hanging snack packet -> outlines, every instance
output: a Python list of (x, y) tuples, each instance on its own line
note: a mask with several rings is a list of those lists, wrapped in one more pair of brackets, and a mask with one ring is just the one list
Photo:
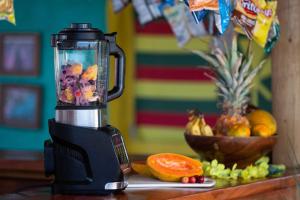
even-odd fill
[(182, 47), (191, 39), (191, 35), (189, 32), (187, 27), (186, 26), (186, 20), (184, 20), (185, 18), (184, 5), (182, 4), (177, 4), (177, 5), (170, 7), (165, 7), (163, 11), (163, 13), (168, 22), (171, 27), (171, 28), (177, 39), (178, 44), (181, 48)]
[(191, 11), (208, 10), (217, 10), (219, 9), (218, 0), (189, 0), (189, 6)]
[(269, 54), (275, 45), (278, 40), (279, 40), (280, 34), (280, 26), (279, 21), (277, 17), (278, 16), (276, 16), (273, 21), (272, 25), (269, 32), (267, 42), (264, 49), (265, 53)]
[(114, 12), (118, 12), (122, 10), (129, 2), (129, 0), (113, 0), (112, 3)]
[[(187, 6), (184, 6), (184, 9), (187, 22), (187, 27), (190, 33), (193, 37), (198, 37), (202, 36), (207, 35), (207, 32), (205, 27), (203, 21), (196, 22), (192, 14)], [(196, 11), (194, 12), (198, 12), (200, 11)]]
[(139, 21), (142, 25), (152, 21), (153, 20), (162, 16), (162, 13), (160, 8), (161, 4), (161, 0), (132, 0), (132, 3), (136, 12), (137, 12), (138, 18)]
[(15, 20), (14, 7), (13, 0), (0, 0), (0, 20), (6, 20), (11, 23), (15, 25), (16, 24)]
[(216, 26), (221, 34), (222, 34), (227, 30), (229, 23), (230, 25), (231, 13), (231, 1), (229, 0), (219, 0), (219, 12), (215, 12), (214, 16), (215, 18)]
[(266, 7), (263, 9), (258, 9), (256, 22), (255, 26), (253, 30), (253, 38), (261, 47), (265, 47), (265, 45), (267, 41), (268, 34), (272, 23), (275, 16), (277, 6), (277, 2), (275, 1), (268, 1)]
[(162, 13), (160, 9), (161, 1), (162, 0), (147, 0), (147, 4), (150, 11), (154, 18), (158, 18), (162, 16)]
[(236, 25), (235, 30), (237, 32), (241, 33), (246, 34), (249, 39), (252, 39), (253, 36), (252, 31), (254, 28), (256, 23), (257, 13), (257, 8), (255, 4), (254, 4), (252, 0), (237, 0), (235, 9), (232, 14), (232, 19), (235, 25)]
[(134, 8), (137, 13), (139, 22), (141, 23), (139, 24), (143, 24), (142, 25), (147, 23), (153, 20), (154, 19), (147, 5), (145, 0), (132, 0), (132, 3)]
[[(195, 20), (198, 25), (204, 18), (207, 14), (208, 12), (208, 10), (201, 10), (197, 11), (191, 11), (191, 13)], [(189, 7), (189, 0), (184, 0), (185, 5), (188, 7)]]

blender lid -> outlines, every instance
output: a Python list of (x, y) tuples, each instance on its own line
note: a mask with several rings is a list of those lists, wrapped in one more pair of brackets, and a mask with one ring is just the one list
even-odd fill
[(96, 28), (92, 28), (92, 25), (89, 23), (72, 23), (70, 27), (69, 28), (65, 28), (62, 30), (57, 34), (52, 34), (51, 39), (51, 45), (52, 47), (56, 47), (57, 43), (57, 41), (71, 41), (82, 40), (105, 40), (105, 38), (104, 33), (100, 30)]

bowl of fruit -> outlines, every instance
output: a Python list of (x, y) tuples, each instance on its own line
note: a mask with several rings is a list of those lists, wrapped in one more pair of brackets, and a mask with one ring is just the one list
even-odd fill
[(199, 155), (201, 160), (205, 160), (210, 161), (216, 159), (224, 164), (228, 167), (232, 167), (236, 163), (239, 168), (243, 168), (253, 163), (261, 157), (269, 153), (272, 149), (276, 142), (277, 137), (273, 135), (276, 131), (276, 123), (273, 117), (268, 112), (261, 110), (256, 110), (246, 116), (247, 124), (243, 124), (235, 123), (227, 128), (227, 132), (220, 134), (226, 128), (218, 129), (221, 125), (219, 120), (223, 120), (221, 116), (217, 122), (214, 131), (210, 126), (206, 124), (203, 115), (191, 117), (193, 118), (187, 125), (185, 135), (184, 133), (185, 139), (189, 146)]
[[(276, 122), (272, 115), (265, 110), (255, 109), (247, 112), (247, 108), (249, 104), (249, 95), (252, 85), (252, 81), (256, 75), (264, 65), (264, 61), (261, 61), (256, 67), (251, 65), (254, 57), (250, 49), (248, 55), (239, 52), (237, 46), (237, 36), (233, 36), (231, 48), (222, 49), (218, 47), (214, 47), (211, 53), (207, 53), (195, 50), (192, 51), (210, 64), (210, 68), (213, 72), (213, 75), (207, 74), (214, 82), (217, 88), (217, 94), (219, 97), (219, 103), (222, 113), (215, 124), (213, 129), (205, 123), (204, 116), (194, 111), (190, 112), (189, 121), (186, 127), (185, 136), (186, 141), (191, 148), (200, 155), (202, 159), (211, 160), (216, 159), (228, 166), (238, 163), (238, 167), (244, 167), (252, 163), (259, 158), (271, 151), (276, 141)], [(226, 47), (229, 45), (225, 44), (222, 46)]]

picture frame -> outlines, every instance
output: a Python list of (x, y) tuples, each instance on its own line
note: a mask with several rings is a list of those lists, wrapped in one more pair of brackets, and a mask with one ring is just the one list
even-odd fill
[(1, 33), (0, 36), (0, 75), (4, 75), (27, 76), (36, 76), (39, 74), (40, 58), (40, 35), (37, 33)]
[(0, 101), (1, 105), (0, 114), (0, 124), (9, 127), (20, 128), (33, 129), (37, 129), (40, 127), (41, 105), (41, 91), (40, 87), (36, 86), (11, 85), (2, 85), (0, 89)]

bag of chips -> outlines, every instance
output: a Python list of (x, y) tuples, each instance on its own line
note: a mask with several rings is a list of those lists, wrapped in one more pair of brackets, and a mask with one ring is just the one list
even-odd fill
[(268, 34), (268, 37), (267, 42), (265, 46), (264, 50), (266, 54), (269, 54), (279, 39), (280, 35), (280, 26), (279, 21), (277, 17), (278, 16), (276, 16), (273, 21), (272, 25)]
[(265, 47), (266, 41), (267, 43), (268, 34), (274, 18), (277, 6), (277, 2), (275, 1), (268, 1), (265, 8), (259, 9), (258, 9), (256, 22), (255, 26), (253, 30), (253, 38), (261, 47)]
[(235, 30), (237, 32), (247, 35), (248, 38), (251, 39), (253, 38), (252, 30), (253, 30), (256, 23), (257, 13), (257, 8), (253, 1), (251, 0), (237, 0), (236, 2), (236, 6), (232, 14), (232, 19), (235, 25), (236, 25)]
[(191, 39), (191, 35), (187, 27), (186, 20), (183, 19), (185, 19), (185, 15), (184, 6), (186, 5), (181, 4), (177, 4), (177, 5), (169, 7), (165, 7), (163, 11), (163, 13), (168, 22), (171, 27), (171, 28), (177, 39), (178, 44), (181, 48), (182, 47)]
[(222, 34), (227, 30), (229, 23), (230, 25), (231, 15), (231, 1), (229, 0), (219, 0), (219, 11), (214, 13), (215, 20), (216, 24), (216, 26), (221, 34)]
[[(204, 10), (195, 11), (191, 11), (191, 13), (195, 20), (198, 25), (204, 18), (207, 14), (208, 12), (208, 10), (206, 10), (202, 9)], [(185, 5), (188, 7), (189, 7), (189, 0), (184, 0)]]
[(189, 0), (189, 6), (191, 11), (208, 10), (217, 10), (219, 9), (218, 0)]
[(6, 20), (11, 23), (15, 25), (16, 24), (15, 20), (14, 7), (13, 0), (0, 0), (0, 20)]
[(112, 3), (114, 12), (118, 12), (122, 10), (129, 2), (129, 0), (112, 0)]
[(232, 17), (233, 21), (236, 26), (235, 31), (246, 34), (249, 39), (254, 39), (260, 46), (264, 47), (267, 41), (269, 31), (274, 18), (276, 15), (277, 1), (253, 0), (237, 0), (236, 7), (233, 13)]
[(188, 30), (193, 37), (198, 37), (202, 36), (207, 35), (207, 33), (206, 29), (202, 20), (197, 22), (192, 14), (198, 12), (200, 11), (194, 11), (191, 13), (188, 7), (187, 6), (183, 7), (185, 8), (186, 21)]

